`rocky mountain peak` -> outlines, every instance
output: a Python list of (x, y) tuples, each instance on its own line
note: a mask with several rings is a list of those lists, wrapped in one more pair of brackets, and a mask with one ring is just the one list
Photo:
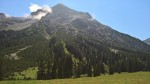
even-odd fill
[(68, 9), (68, 7), (61, 3), (58, 4), (53, 7), (67, 7)]
[(52, 10), (54, 14), (68, 15), (70, 15), (76, 13), (76, 11), (72, 9), (71, 9), (68, 7), (60, 3), (61, 4), (58, 4), (52, 7)]
[(61, 9), (59, 10), (65, 9), (72, 10), (70, 8), (60, 3), (52, 7), (53, 10), (57, 9), (57, 10)]
[(4, 13), (0, 13), (0, 20), (7, 18), (6, 17)]
[(74, 10), (60, 3), (61, 4), (58, 4), (52, 7), (52, 13), (47, 14), (45, 17), (44, 16), (42, 20), (45, 20), (46, 22), (50, 22), (48, 21), (55, 23), (59, 23), (64, 24), (68, 23), (66, 24), (70, 23), (75, 20), (80, 18), (81, 19), (87, 19), (85, 20), (90, 19), (92, 18), (90, 14), (86, 12), (82, 12)]
[(81, 17), (86, 18), (84, 17), (88, 18), (92, 18), (90, 14), (86, 12), (80, 12), (72, 9), (60, 3), (52, 7), (52, 10), (54, 14), (65, 15), (67, 17), (69, 16), (74, 17), (81, 16), (80, 19)]

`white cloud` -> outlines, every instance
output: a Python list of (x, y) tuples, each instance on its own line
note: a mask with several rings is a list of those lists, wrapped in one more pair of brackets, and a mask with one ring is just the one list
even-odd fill
[(32, 4), (31, 5), (29, 8), (31, 12), (35, 12), (39, 9), (41, 9), (45, 11), (46, 12), (47, 12), (51, 13), (52, 11), (52, 10), (48, 5), (40, 6), (37, 4), (30, 3)]
[(31, 2), (31, 6), (29, 8), (31, 12), (35, 12), (39, 9), (42, 9), (42, 7), (36, 4), (32, 4)]
[(88, 20), (95, 20), (96, 17), (94, 13), (92, 14), (92, 18)]
[(96, 17), (94, 13), (93, 12), (92, 19), (94, 20)]
[(44, 5), (42, 8), (43, 10), (47, 12), (52, 13), (52, 9), (47, 5)]
[(45, 12), (40, 12), (36, 15), (25, 14), (24, 17), (27, 18), (31, 18), (39, 20), (48, 13), (52, 13), (52, 11), (51, 7), (47, 6), (49, 5), (39, 6), (41, 5), (31, 3), (30, 8), (29, 6), (30, 12), (35, 12), (39, 9), (41, 9)]
[(8, 14), (5, 14), (5, 15), (7, 18), (12, 17)]

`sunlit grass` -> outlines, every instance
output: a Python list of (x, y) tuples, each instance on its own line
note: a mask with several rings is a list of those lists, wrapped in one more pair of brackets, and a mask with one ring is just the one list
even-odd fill
[(117, 74), (117, 73), (113, 75), (103, 75), (96, 77), (87, 77), (77, 78), (61, 79), (45, 80), (24, 80), (8, 81), (1, 81), (0, 84), (150, 84), (150, 72), (137, 72), (135, 73), (125, 73)]
[[(37, 78), (37, 74), (36, 76), (38, 69), (37, 67), (33, 68), (28, 68), (28, 69), (21, 72), (15, 72), (14, 75), (16, 76), (13, 76), (13, 79), (17, 80), (28, 79), (36, 79)], [(10, 78), (11, 78), (11, 77), (10, 76)]]

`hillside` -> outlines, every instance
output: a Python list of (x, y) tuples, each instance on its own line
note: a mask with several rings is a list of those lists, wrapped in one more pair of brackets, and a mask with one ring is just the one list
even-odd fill
[[(24, 18), (20, 20), (20, 18), (12, 17), (14, 18), (5, 19), (1, 21), (5, 26), (0, 26), (0, 69), (0, 79), (14, 79), (14, 72), (20, 72), (31, 67), (38, 67), (37, 79), (42, 80), (46, 79), (67, 78), (72, 78), (70, 77), (78, 78), (82, 75), (85, 75), (89, 77), (98, 76), (101, 74), (105, 74), (107, 73), (111, 75), (118, 71), (118, 73), (125, 72), (150, 71), (150, 46), (138, 39), (128, 35), (124, 34), (112, 29), (111, 27), (102, 24), (96, 20), (92, 18), (90, 14), (88, 13), (76, 11), (67, 7), (62, 4), (59, 4), (52, 7), (52, 13), (46, 12), (45, 16), (40, 19), (36, 20), (32, 18)], [(45, 14), (44, 10), (40, 9), (33, 13), (31, 13), (32, 16), (36, 16), (41, 13)]]
[(133, 51), (137, 51), (148, 52), (150, 48), (150, 46), (149, 46), (145, 44), (141, 41), (128, 35), (120, 33), (119, 32), (114, 30), (108, 26), (104, 25), (100, 23), (97, 20), (93, 19), (92, 21), (92, 16), (87, 13), (81, 12), (76, 11), (65, 6), (61, 4), (58, 4), (51, 9), (53, 9), (53, 13), (52, 14), (48, 14), (40, 20), (45, 23), (44, 24), (48, 26), (52, 29), (51, 25), (59, 25), (65, 28), (66, 30), (64, 31), (69, 32), (73, 35), (79, 35), (84, 37), (84, 38), (88, 37), (87, 38), (95, 41), (96, 42), (100, 42), (104, 44), (108, 45), (114, 48), (126, 49), (129, 50), (129, 49)]
[(149, 38), (145, 40), (144, 41), (144, 42), (150, 45), (150, 38)]

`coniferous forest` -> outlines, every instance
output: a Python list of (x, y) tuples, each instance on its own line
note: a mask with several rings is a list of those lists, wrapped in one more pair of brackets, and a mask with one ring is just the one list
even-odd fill
[(77, 43), (79, 43), (79, 45), (72, 45), (63, 41), (56, 43), (56, 39), (54, 38), (52, 38), (49, 44), (49, 46), (53, 49), (48, 51), (51, 51), (46, 53), (50, 55), (45, 58), (41, 58), (43, 59), (38, 60), (38, 67), (37, 79), (40, 80), (49, 79), (64, 78), (68, 78), (73, 77), (78, 78), (82, 75), (87, 75), (88, 77), (92, 77), (99, 76), (102, 74), (109, 74), (111, 75), (115, 73), (127, 72), (132, 73), (130, 72), (145, 71), (149, 71), (150, 69), (150, 64), (149, 60), (150, 60), (149, 54), (145, 54), (138, 52), (127, 51), (123, 51), (113, 52), (109, 50), (111, 49), (106, 48), (101, 45), (94, 44), (87, 41), (84, 41), (84, 44), (81, 40)]

